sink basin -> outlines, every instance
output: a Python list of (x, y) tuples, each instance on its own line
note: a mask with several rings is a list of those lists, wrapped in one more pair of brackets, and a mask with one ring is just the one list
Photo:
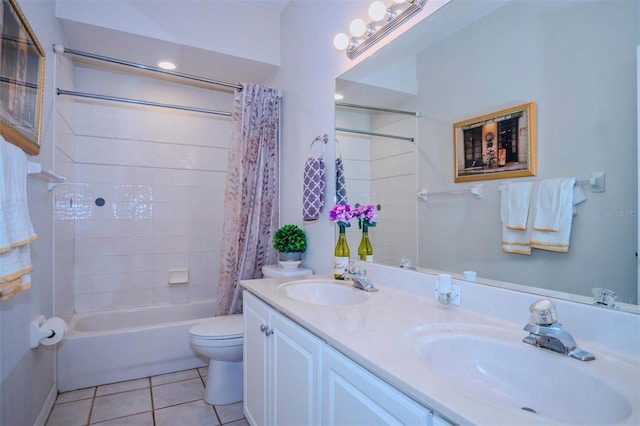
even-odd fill
[[(628, 419), (634, 412), (631, 403), (637, 403), (638, 398), (636, 386), (639, 378), (637, 369), (605, 357), (588, 362), (582, 362), (569, 357), (522, 343), (524, 332), (498, 327), (485, 327), (467, 324), (454, 326), (419, 327), (406, 334), (403, 339), (418, 355), (434, 375), (438, 376), (457, 391), (482, 403), (495, 404), (509, 409), (529, 411), (539, 418), (565, 423), (592, 424), (610, 424)], [(618, 386), (619, 377), (630, 379), (631, 389)]]
[(287, 297), (298, 301), (316, 305), (332, 305), (336, 306), (343, 305), (353, 305), (362, 303), (368, 300), (369, 297), (367, 293), (351, 286), (348, 282), (328, 279), (309, 279), (305, 280), (294, 281), (283, 284), (278, 287), (277, 291)]

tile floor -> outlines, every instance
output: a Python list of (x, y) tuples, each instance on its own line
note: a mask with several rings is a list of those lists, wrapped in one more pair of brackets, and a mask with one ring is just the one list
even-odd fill
[(218, 425), (241, 426), (249, 426), (243, 414), (242, 403), (214, 406), (206, 404), (203, 399), (207, 371), (205, 367), (139, 379), (77, 390), (59, 394), (48, 420), (46, 426), (78, 426), (82, 425), (119, 426), (214, 426)]

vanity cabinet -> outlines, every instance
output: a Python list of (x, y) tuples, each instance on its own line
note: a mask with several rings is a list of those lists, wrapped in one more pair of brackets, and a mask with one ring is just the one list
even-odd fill
[(339, 352), (328, 346), (324, 349), (323, 364), (323, 425), (388, 425), (393, 424), (416, 425), (431, 425), (432, 412), (377, 377)]
[(319, 338), (278, 312), (246, 290), (243, 295), (244, 305), (244, 343), (243, 347), (244, 371), (244, 414), (251, 425), (365, 425), (387, 424), (430, 425), (432, 417), (431, 411), (396, 389), (327, 344)]
[(321, 387), (321, 370), (322, 350), (325, 345), (323, 341), (274, 310), (247, 291), (243, 294), (244, 306), (244, 344), (243, 348), (244, 364), (243, 384), (244, 388), (244, 409), (247, 420), (253, 425), (321, 425), (319, 404)]

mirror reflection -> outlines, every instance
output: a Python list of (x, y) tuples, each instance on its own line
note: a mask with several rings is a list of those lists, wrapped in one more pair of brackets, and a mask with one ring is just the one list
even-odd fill
[[(637, 244), (638, 187), (637, 182), (637, 51), (640, 40), (640, 3), (633, 1), (549, 1), (469, 2), (454, 0), (336, 80), (336, 91), (345, 96), (342, 102), (417, 113), (420, 116), (336, 106), (336, 128), (349, 130), (360, 129), (376, 135), (337, 130), (338, 155), (342, 155), (350, 203), (380, 204), (378, 226), (370, 232), (375, 262), (398, 266), (404, 257), (415, 267), (461, 274), (465, 271), (475, 271), (479, 281), (499, 281), (555, 291), (552, 295), (592, 302), (592, 288), (613, 289), (621, 306), (638, 303)], [(552, 178), (572, 178), (587, 182), (594, 172), (606, 173), (606, 190), (593, 193), (588, 185), (583, 186), (586, 199), (576, 207), (567, 254), (534, 249), (529, 256), (503, 252), (500, 212), (500, 189), (505, 183)], [(453, 123), (533, 102), (537, 105), (537, 173), (534, 177), (482, 180), (455, 183)], [(416, 195), (422, 191), (433, 195), (422, 201)], [(358, 233), (353, 231), (351, 246), (357, 247)], [(415, 138), (414, 142), (377, 134)], [(471, 195), (476, 189), (481, 188), (481, 197)]]

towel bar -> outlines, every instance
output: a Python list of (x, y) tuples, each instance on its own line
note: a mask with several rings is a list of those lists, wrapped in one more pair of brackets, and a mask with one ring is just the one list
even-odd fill
[(28, 176), (32, 177), (45, 182), (48, 184), (48, 189), (49, 191), (53, 190), (57, 186), (65, 184), (68, 180), (63, 176), (59, 175), (52, 171), (48, 170), (43, 170), (41, 164), (34, 162), (28, 161)]

